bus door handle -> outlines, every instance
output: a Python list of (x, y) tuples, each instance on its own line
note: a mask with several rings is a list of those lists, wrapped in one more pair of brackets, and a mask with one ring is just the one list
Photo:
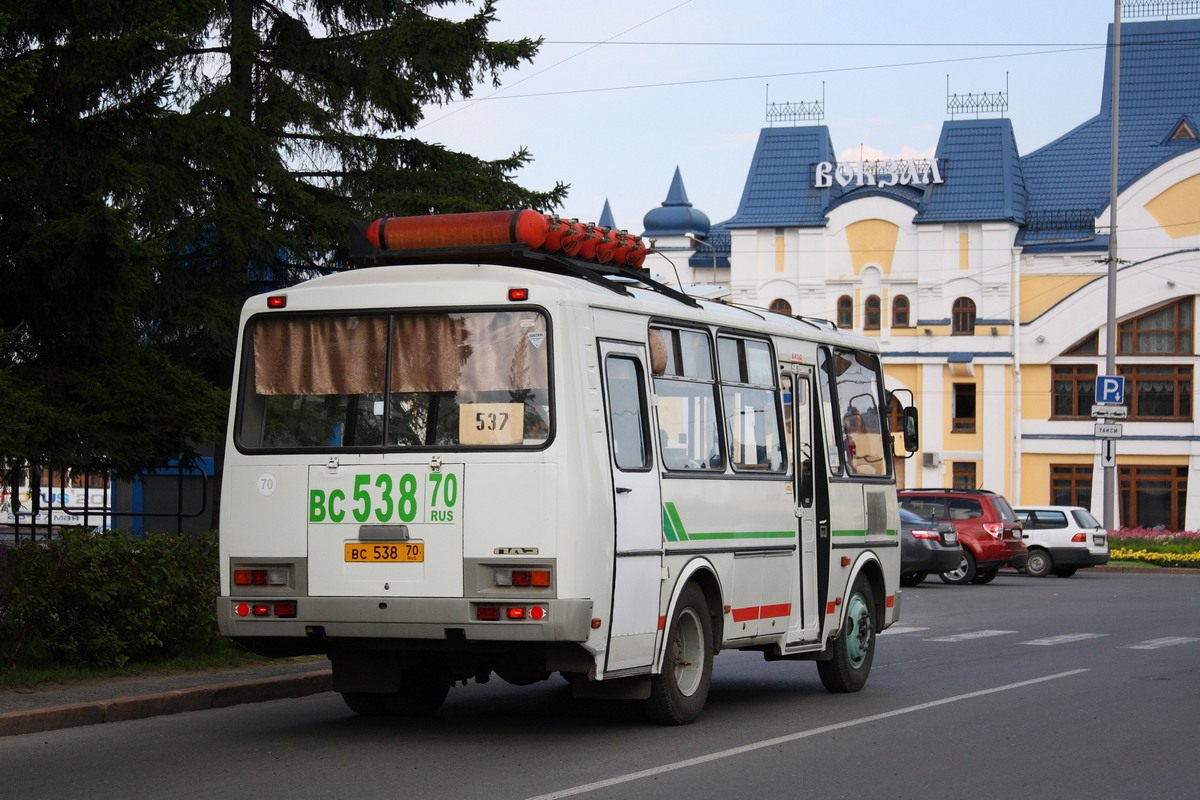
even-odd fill
[(615, 492), (618, 494), (623, 494), (628, 493), (632, 491), (632, 489), (627, 487), (615, 487)]

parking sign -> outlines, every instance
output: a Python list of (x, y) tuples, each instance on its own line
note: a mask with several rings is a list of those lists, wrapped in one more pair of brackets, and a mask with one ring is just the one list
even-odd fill
[(1095, 386), (1095, 401), (1099, 404), (1123, 404), (1124, 390), (1124, 376), (1097, 376)]

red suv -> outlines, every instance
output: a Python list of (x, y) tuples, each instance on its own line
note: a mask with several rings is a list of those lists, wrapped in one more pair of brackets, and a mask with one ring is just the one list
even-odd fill
[(993, 580), (1001, 567), (1023, 568), (1028, 558), (1021, 524), (1004, 496), (985, 490), (949, 489), (907, 489), (898, 492), (900, 506), (928, 519), (937, 521), (948, 520), (955, 525), (962, 548), (962, 560), (957, 568), (940, 574), (941, 580), (947, 584), (987, 583)]

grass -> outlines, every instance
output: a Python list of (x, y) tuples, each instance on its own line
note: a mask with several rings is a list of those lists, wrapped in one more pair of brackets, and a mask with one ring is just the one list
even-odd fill
[(167, 675), (191, 672), (230, 669), (264, 663), (269, 660), (253, 654), (232, 644), (224, 644), (222, 648), (211, 652), (179, 657), (159, 662), (128, 664), (121, 668), (109, 669), (94, 669), (75, 667), (46, 666), (40, 667), (18, 667), (0, 670), (0, 689), (33, 688), (46, 685), (106, 679), (155, 675)]

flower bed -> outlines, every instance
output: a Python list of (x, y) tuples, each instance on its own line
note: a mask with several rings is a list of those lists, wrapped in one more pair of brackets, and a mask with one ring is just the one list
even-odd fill
[(1109, 531), (1110, 559), (1114, 561), (1135, 561), (1166, 567), (1200, 568), (1200, 531), (1171, 531), (1143, 528)]

